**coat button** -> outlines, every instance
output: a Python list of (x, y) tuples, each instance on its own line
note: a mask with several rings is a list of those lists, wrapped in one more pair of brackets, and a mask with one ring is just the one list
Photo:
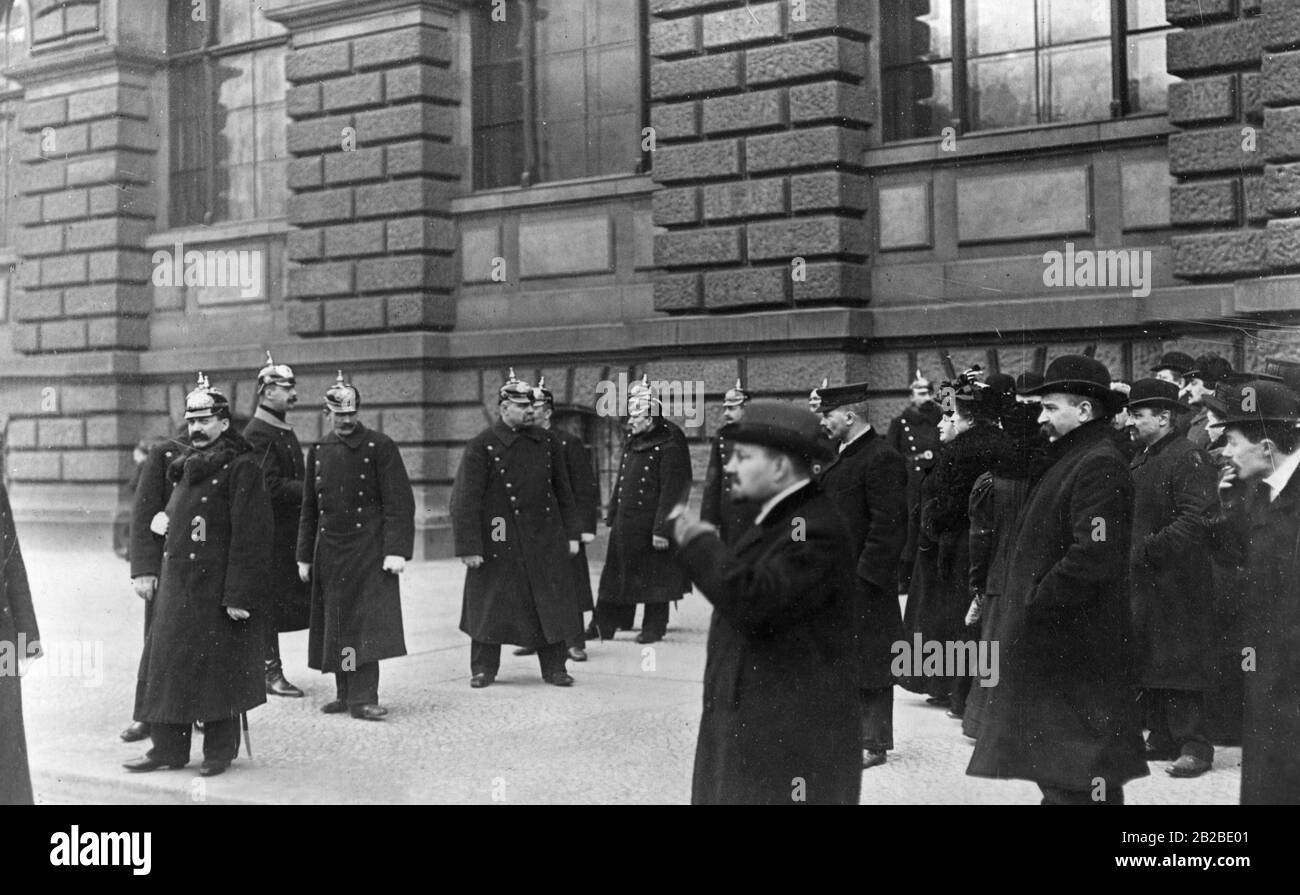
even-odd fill
[(512, 484), (510, 482), (506, 482), (504, 486), (508, 489), (512, 488)]
[(205, 496), (200, 498), (201, 503), (206, 503), (209, 499)]
[(361, 473), (360, 478), (364, 480), (366, 477), (366, 475)]
[(195, 553), (191, 553), (190, 555), (189, 553), (189, 559), (193, 560), (197, 557)]
[(213, 485), (215, 485), (219, 484), (218, 480), (214, 479), (212, 482)]
[(370, 459), (368, 458), (363, 458), (363, 462), (368, 464), (370, 461)]
[(357, 528), (361, 528), (362, 527), (362, 523), (357, 522), (356, 525)]

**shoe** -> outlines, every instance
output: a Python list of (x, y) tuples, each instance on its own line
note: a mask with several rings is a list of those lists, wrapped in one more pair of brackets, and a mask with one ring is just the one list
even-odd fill
[(266, 678), (266, 694), (271, 695), (295, 698), (300, 698), (305, 695), (303, 691), (289, 682), (287, 680), (279, 669), (267, 671)]
[(535, 648), (523, 647), (519, 647), (513, 651), (513, 655), (518, 656), (526, 656), (535, 655), (537, 651)]
[(374, 721), (382, 720), (388, 713), (387, 709), (375, 704), (368, 704), (348, 708), (352, 718), (363, 720)]
[(577, 662), (584, 662), (588, 660), (587, 654), (584, 648), (576, 647), (571, 647), (568, 651), (568, 656), (570, 660)]
[(176, 764), (162, 762), (147, 756), (125, 762), (122, 766), (129, 771), (138, 773), (155, 771), (161, 769), (179, 769), (184, 767), (187, 762)]
[(1178, 778), (1192, 778), (1200, 776), (1212, 768), (1212, 762), (1192, 755), (1182, 754), (1166, 771), (1170, 776)]
[(213, 760), (205, 759), (200, 766), (199, 774), (203, 777), (211, 777), (219, 775), (223, 773), (230, 767), (231, 763), (229, 760)]
[(863, 769), (867, 769), (887, 762), (887, 752), (883, 751), (867, 750), (863, 749)]
[(1171, 749), (1164, 749), (1154, 748), (1147, 744), (1145, 751), (1145, 757), (1148, 762), (1153, 761), (1174, 761), (1181, 757), (1179, 753)]
[(951, 702), (950, 697), (943, 696), (945, 697), (930, 697), (926, 699), (926, 704), (939, 707), (945, 707), (949, 706)]
[(574, 682), (574, 678), (566, 672), (557, 672), (543, 677), (544, 681), (549, 684), (561, 687), (570, 687)]
[(644, 630), (638, 634), (635, 639), (637, 643), (646, 644), (657, 642), (663, 639), (663, 634), (647, 633)]
[(495, 680), (495, 676), (484, 673), (476, 673), (471, 677), (470, 686), (473, 688), (483, 688), (492, 684)]
[(327, 714), (335, 714), (347, 711), (347, 705), (344, 701), (336, 699), (322, 706), (321, 711)]
[(950, 709), (945, 712), (945, 713), (948, 718), (959, 720), (963, 719), (964, 712)]
[(139, 722), (137, 721), (128, 726), (120, 735), (121, 740), (127, 743), (141, 741), (150, 737), (150, 725), (145, 722)]

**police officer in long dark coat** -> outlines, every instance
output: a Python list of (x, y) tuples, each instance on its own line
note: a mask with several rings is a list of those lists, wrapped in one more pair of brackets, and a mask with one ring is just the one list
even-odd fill
[(310, 581), (312, 597), (308, 647), (308, 667), (335, 675), (336, 698), (321, 708), (327, 715), (347, 711), (353, 718), (378, 722), (388, 713), (378, 702), (379, 661), (406, 655), (399, 580), (414, 549), (414, 500), (407, 472), (398, 448), (388, 436), (362, 425), (357, 418), (360, 402), (359, 390), (345, 381), (341, 370), (336, 383), (326, 391), (325, 404), (333, 429), (309, 449), (306, 467), (311, 478), (304, 490), (297, 549), (300, 579)]
[(1040, 418), (1054, 439), (1047, 452), (1051, 463), (1032, 490), (1016, 524), (1013, 553), (1009, 554), (995, 639), (1000, 643), (1000, 681), (989, 693), (980, 732), (967, 773), (976, 776), (1029, 779), (1039, 784), (1046, 804), (1122, 804), (1124, 782), (1148, 774), (1133, 690), (1128, 574), (1132, 487), (1127, 465), (1110, 436), (1110, 419), (1123, 397), (1111, 391), (1107, 367), (1093, 359), (1076, 355), (1058, 358), (1047, 368), (1045, 383), (1030, 391), (1043, 397)]
[(40, 655), (39, 633), (26, 572), (6, 488), (0, 484), (0, 805), (33, 804), (34, 798), (30, 776), (22, 709), (21, 676), (26, 664)]
[(1300, 804), (1300, 654), (1300, 473), (1300, 397), (1281, 383), (1257, 380), (1246, 383), (1225, 414), (1226, 458), (1231, 465), (1220, 484), (1224, 512), (1212, 525), (1212, 539), (1219, 554), (1243, 567), (1246, 587), (1242, 616), (1245, 624), (1237, 653), (1250, 669), (1245, 675), (1245, 706), (1242, 741), (1241, 804)]
[(266, 655), (266, 688), (269, 695), (301, 698), (305, 693), (285, 679), (280, 656), (279, 633), (306, 629), (310, 620), (310, 590), (300, 579), (295, 562), (305, 471), (302, 448), (292, 426), (287, 420), (287, 413), (297, 402), (294, 372), (288, 365), (276, 364), (268, 351), (266, 364), (258, 373), (259, 406), (242, 433), (255, 450), (272, 504), (274, 519), (273, 563), (267, 623), (264, 627)]
[(818, 389), (821, 430), (838, 443), (834, 457), (823, 466), (817, 483), (846, 521), (854, 554), (852, 578), (858, 613), (858, 692), (863, 724), (861, 737), (864, 769), (884, 763), (893, 747), (893, 681), (891, 666), (893, 644), (904, 637), (897, 596), (898, 559), (905, 537), (907, 475), (904, 460), (867, 421), (867, 383), (859, 383)]
[[(718, 528), (724, 541), (730, 545), (751, 525), (758, 508), (750, 501), (731, 500), (731, 480), (723, 471), (730, 457), (731, 447), (730, 441), (719, 434), (710, 443), (709, 461), (702, 492), (700, 518)], [(735, 386), (725, 393), (723, 404), (723, 426), (743, 421), (745, 406), (751, 397), (737, 378)]]
[[(133, 501), (128, 554), (132, 586), (137, 595), (145, 601), (145, 641), (148, 635), (153, 613), (153, 599), (157, 590), (164, 549), (164, 537), (151, 528), (156, 517), (163, 513), (175, 484), (167, 477), (167, 468), (175, 457), (189, 448), (188, 431), (183, 431), (151, 446), (140, 468)], [(119, 736), (125, 742), (133, 742), (149, 738), (149, 724), (134, 720)], [(134, 713), (138, 715), (143, 691), (138, 685)]]
[(565, 688), (575, 681), (566, 671), (567, 643), (577, 641), (582, 632), (582, 615), (573, 593), (572, 559), (579, 554), (582, 525), (575, 505), (562, 443), (552, 432), (532, 426), (534, 391), (511, 373), (499, 392), (499, 421), (467, 443), (450, 499), (455, 551), (468, 568), (465, 580), (460, 629), (471, 637), (471, 687), (489, 687), (498, 675), (502, 643), (515, 644), (536, 649), (544, 681)]
[[(589, 449), (576, 434), (551, 426), (554, 409), (554, 394), (545, 384), (544, 375), (534, 391), (534, 425), (550, 432), (560, 443), (574, 499), (575, 510), (580, 521), (581, 534), (578, 553), (569, 560), (573, 579), (571, 592), (580, 615), (594, 610), (594, 596), (591, 584), (586, 545), (594, 541), (599, 517), (599, 490)], [(585, 634), (579, 634), (568, 646), (569, 660), (581, 662), (587, 661)]]
[(899, 591), (906, 592), (910, 585), (919, 534), (921, 485), (936, 463), (940, 445), (938, 425), (941, 417), (941, 408), (933, 401), (933, 384), (918, 371), (911, 385), (910, 405), (891, 421), (886, 434), (886, 443), (905, 458), (907, 469), (907, 538), (900, 558), (899, 573)]
[(191, 725), (204, 721), (202, 776), (224, 773), (238, 752), (239, 716), (265, 701), (262, 624), (271, 559), (272, 510), (251, 446), (231, 426), (228, 400), (200, 374), (198, 387), (188, 395), (185, 406), (191, 446), (172, 460), (166, 473), (175, 486), (162, 517), (156, 517), (153, 530), (165, 532), (162, 570), (138, 677), (143, 686), (135, 720), (149, 723), (154, 747), (144, 757), (124, 764), (135, 773), (185, 765), (189, 762)]
[(1131, 563), (1132, 608), (1138, 680), (1148, 721), (1147, 756), (1149, 760), (1177, 759), (1167, 772), (1176, 777), (1196, 777), (1210, 769), (1214, 751), (1204, 731), (1203, 693), (1210, 684), (1212, 666), (1213, 578), (1208, 541), (1208, 519), (1217, 509), (1217, 471), (1207, 456), (1186, 437), (1175, 433), (1176, 418), (1189, 409), (1179, 399), (1176, 384), (1148, 378), (1134, 384), (1129, 395), (1129, 424), (1143, 448), (1130, 462), (1134, 491)]
[(602, 640), (612, 638), (617, 628), (632, 628), (636, 603), (644, 604), (642, 629), (636, 639), (638, 643), (653, 643), (663, 638), (669, 617), (669, 604), (690, 591), (690, 582), (670, 543), (668, 513), (689, 489), (691, 481), (689, 449), (683, 430), (663, 418), (646, 377), (629, 387), (628, 410), (632, 434), (625, 446), (618, 476), (610, 501), (607, 520), (611, 528), (607, 553), (598, 588), (598, 599), (591, 628)]
[(856, 692), (859, 677), (856, 620), (855, 550), (842, 517), (813, 480), (811, 466), (824, 458), (816, 418), (800, 407), (777, 401), (754, 401), (744, 420), (723, 430), (736, 446), (725, 470), (734, 477), (733, 495), (760, 504), (755, 524), (729, 548), (713, 527), (682, 512), (674, 522), (674, 537), (692, 579), (714, 607), (708, 638), (702, 711), (694, 766), (692, 794), (693, 804), (857, 804), (860, 788), (860, 731)]

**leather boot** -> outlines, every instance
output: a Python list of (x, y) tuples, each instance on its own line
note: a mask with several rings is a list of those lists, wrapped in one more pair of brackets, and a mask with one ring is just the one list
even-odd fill
[(280, 659), (266, 660), (266, 692), (270, 695), (298, 698), (305, 695), (303, 691), (286, 680), (283, 674)]

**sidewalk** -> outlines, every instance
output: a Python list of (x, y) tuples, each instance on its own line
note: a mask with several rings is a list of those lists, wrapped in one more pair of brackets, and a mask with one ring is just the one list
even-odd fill
[[(38, 672), (24, 680), (25, 717), (37, 802), (136, 804), (247, 803), (589, 803), (634, 804), (688, 802), (710, 607), (698, 593), (676, 604), (667, 640), (646, 648), (622, 632), (614, 642), (590, 644), (590, 662), (569, 664), (576, 686), (565, 690), (542, 683), (535, 657), (513, 657), (506, 648), (497, 684), (479, 691), (468, 688), (469, 640), (458, 629), (464, 569), (456, 560), (409, 564), (402, 585), (408, 656), (382, 663), (381, 701), (391, 712), (386, 722), (370, 723), (318, 711), (333, 695), (333, 678), (306, 669), (306, 632), (281, 635), (286, 676), (308, 693), (305, 699), (274, 698), (249, 714), (254, 758), (242, 756), (227, 774), (207, 780), (198, 777), (199, 743), (189, 769), (131, 776), (119, 765), (149, 748), (147, 743), (124, 745), (116, 735), (129, 722), (142, 634), (142, 605), (129, 587), (126, 564), (109, 554), (29, 553), (27, 560), (43, 641), (63, 648), (71, 641), (102, 644), (102, 682)], [(971, 745), (954, 722), (910, 692), (896, 690), (897, 750), (886, 765), (865, 773), (863, 804), (1037, 803), (1037, 788), (1025, 782), (988, 781), (964, 776)], [(1214, 772), (1193, 781), (1175, 781), (1154, 764), (1152, 776), (1125, 788), (1129, 803), (1235, 804), (1238, 798), (1240, 749), (1219, 749)]]

